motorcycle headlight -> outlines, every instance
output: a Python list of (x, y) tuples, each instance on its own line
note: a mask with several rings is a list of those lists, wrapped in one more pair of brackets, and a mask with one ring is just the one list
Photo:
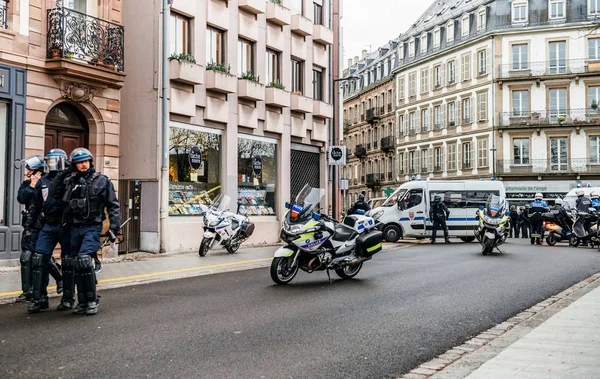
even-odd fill
[(289, 234), (294, 234), (301, 233), (303, 230), (303, 226), (301, 225), (291, 225), (286, 221), (288, 220), (284, 220), (283, 227), (284, 230)]
[(500, 218), (493, 218), (486, 215), (485, 214), (483, 219), (485, 223), (489, 224), (496, 225), (500, 224), (501, 220)]
[(216, 220), (218, 221), (214, 221), (210, 222), (208, 226), (211, 227), (215, 227), (219, 225), (220, 223), (220, 221)]

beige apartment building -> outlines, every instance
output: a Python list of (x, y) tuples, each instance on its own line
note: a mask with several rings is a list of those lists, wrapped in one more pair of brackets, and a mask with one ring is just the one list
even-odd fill
[(84, 146), (94, 153), (96, 169), (114, 179), (118, 177), (119, 162), (120, 116), (121, 89), (125, 79), (124, 52), (124, 30), (121, 24), (121, 1), (115, 0), (94, 1), (90, 0), (0, 0), (0, 179), (0, 259), (16, 258), (20, 255), (21, 207), (16, 200), (17, 190), (23, 179), (23, 169), (14, 163), (34, 154), (44, 155), (50, 148), (62, 148), (69, 154), (75, 147)]
[(355, 201), (364, 190), (367, 200), (384, 195), (384, 189), (396, 187), (397, 179), (394, 168), (394, 160), (396, 140), (395, 133), (396, 120), (394, 103), (395, 95), (395, 88), (392, 70), (395, 65), (397, 42), (395, 39), (371, 54), (364, 50), (361, 59), (357, 57), (348, 61), (348, 67), (344, 72), (345, 83), (342, 88), (343, 94), (344, 143), (347, 147), (348, 156), (347, 163), (343, 170), (343, 178), (348, 179), (349, 185), (345, 200), (348, 209)]
[[(186, 251), (198, 249), (202, 236), (201, 206), (220, 194), (230, 195), (233, 202), (231, 209), (235, 211), (236, 199), (257, 227), (248, 244), (279, 241), (280, 219), (285, 211), (284, 205), (307, 183), (315, 187), (327, 187), (326, 145), (329, 140), (333, 108), (331, 104), (331, 62), (333, 37), (330, 0), (175, 0), (170, 9), (168, 53), (171, 57), (169, 64), (169, 177), (168, 194), (161, 194), (160, 176), (162, 160), (161, 152), (161, 30), (160, 1), (149, 6), (145, 0), (129, 0), (123, 4), (124, 23), (128, 31), (125, 41), (128, 65), (135, 67), (126, 78), (122, 118), (124, 154), (120, 168), (121, 185), (128, 190), (138, 222), (136, 226), (140, 249), (147, 251)], [(161, 246), (159, 218), (161, 196), (168, 197), (168, 226), (162, 238), (168, 241)]]

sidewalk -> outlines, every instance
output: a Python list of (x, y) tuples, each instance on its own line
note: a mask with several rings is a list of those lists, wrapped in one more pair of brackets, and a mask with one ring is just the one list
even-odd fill
[(482, 333), (463, 344), (452, 349), (406, 374), (401, 378), (410, 379), (432, 378), (437, 379), (495, 379), (516, 378), (539, 379), (567, 379), (600, 378), (600, 273), (589, 278), (523, 312), (499, 325)]

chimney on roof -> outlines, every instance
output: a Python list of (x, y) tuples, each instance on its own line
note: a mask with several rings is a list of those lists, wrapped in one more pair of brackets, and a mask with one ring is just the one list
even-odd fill
[(354, 59), (350, 58), (348, 60), (348, 68), (352, 66), (353, 64), (353, 60)]
[(354, 64), (356, 65), (357, 64), (359, 60), (359, 56), (355, 56), (354, 59)]
[(368, 55), (368, 51), (365, 49), (366, 50), (362, 50), (362, 59), (366, 59)]

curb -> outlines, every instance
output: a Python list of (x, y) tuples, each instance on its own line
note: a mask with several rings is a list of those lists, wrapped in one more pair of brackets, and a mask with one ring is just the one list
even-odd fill
[[(483, 348), (499, 340), (506, 339), (510, 340), (502, 349), (507, 347), (522, 336), (510, 336), (510, 331), (525, 330), (527, 334), (533, 327), (524, 325), (529, 322), (535, 322), (534, 328), (553, 315), (588, 292), (583, 293), (584, 289), (592, 291), (591, 284), (594, 288), (600, 286), (600, 272), (541, 302), (519, 313), (506, 321), (491, 328), (470, 339), (461, 345), (451, 349), (429, 361), (396, 378), (403, 379), (448, 378), (463, 378), (475, 370), (484, 363), (500, 352), (483, 352)], [(457, 364), (480, 353), (484, 360), (480, 362), (472, 362), (466, 367), (462, 367), (451, 373), (449, 366)], [(567, 305), (563, 304), (570, 299)]]

